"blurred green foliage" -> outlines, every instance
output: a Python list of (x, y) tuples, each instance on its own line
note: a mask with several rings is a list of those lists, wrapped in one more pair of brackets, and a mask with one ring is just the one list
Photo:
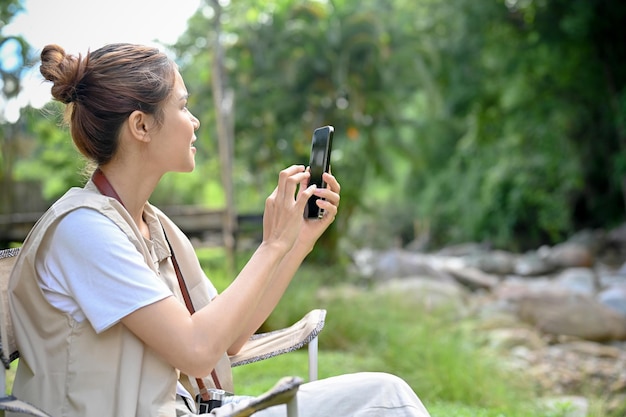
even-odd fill
[[(226, 85), (234, 100), (235, 156), (234, 172), (237, 208), (241, 212), (262, 212), (264, 200), (274, 187), (279, 169), (294, 163), (307, 164), (311, 131), (318, 126), (331, 123), (336, 129), (332, 167), (342, 184), (341, 214), (332, 230), (324, 236), (319, 248), (326, 254), (336, 252), (339, 236), (345, 236), (356, 246), (401, 244), (428, 235), (431, 247), (471, 240), (519, 250), (557, 242), (581, 228), (611, 227), (624, 221), (624, 189), (626, 170), (626, 47), (625, 40), (626, 3), (618, 0), (539, 0), (446, 1), (442, 0), (252, 0), (222, 5), (220, 40), (225, 49)], [(215, 17), (214, 2), (206, 2), (190, 20), (188, 29), (172, 48), (191, 94), (190, 109), (201, 119), (196, 171), (189, 175), (169, 174), (154, 195), (156, 204), (198, 203), (214, 208), (225, 204), (221, 188), (211, 82)], [(48, 168), (38, 173), (51, 197), (71, 175), (51, 176)], [(76, 169), (72, 158), (48, 156), (44, 163), (56, 172)], [(18, 179), (34, 173), (32, 169), (17, 167), (13, 175)], [(29, 135), (39, 135), (34, 117), (24, 129)], [(20, 165), (41, 160), (40, 152), (22, 158)], [(65, 159), (66, 166), (54, 165)]]
[[(486, 241), (500, 247), (519, 249), (556, 242), (582, 227), (610, 227), (624, 220), (623, 199), (626, 77), (621, 63), (624, 56), (622, 19), (626, 13), (626, 5), (617, 1), (500, 1), (478, 2), (469, 0), (371, 1), (283, 1), (233, 3), (223, 9), (228, 80), (236, 101), (236, 154), (238, 158), (237, 189), (269, 191), (276, 171), (290, 162), (307, 162), (309, 132), (318, 125), (333, 124), (337, 128), (334, 172), (342, 179), (342, 220), (337, 227), (365, 245), (375, 239), (384, 244), (408, 240), (420, 233), (429, 233), (434, 245), (467, 240)], [(191, 20), (189, 30), (175, 46), (189, 85), (196, 94), (196, 103), (211, 115), (209, 72), (205, 71), (212, 58), (204, 42), (213, 14), (208, 5)], [(368, 224), (372, 239), (364, 239), (363, 226)], [(238, 199), (254, 205), (254, 194)]]

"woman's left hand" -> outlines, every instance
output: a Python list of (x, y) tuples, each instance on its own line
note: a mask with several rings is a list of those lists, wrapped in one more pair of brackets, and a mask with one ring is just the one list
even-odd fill
[[(337, 214), (340, 200), (340, 194), (341, 186), (335, 177), (330, 173), (323, 173), (323, 180), (327, 183), (327, 188), (318, 188), (313, 192), (318, 198), (317, 203), (320, 208), (325, 211), (321, 219), (315, 218), (309, 219), (305, 219), (303, 226), (297, 239), (299, 244), (311, 249), (315, 243), (323, 233), (330, 225), (334, 220)], [(303, 184), (300, 184), (300, 190), (305, 190), (307, 185), (305, 181)]]

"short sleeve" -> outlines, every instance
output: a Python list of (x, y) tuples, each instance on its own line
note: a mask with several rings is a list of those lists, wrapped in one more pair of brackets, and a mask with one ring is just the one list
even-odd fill
[(52, 305), (70, 314), (77, 320), (87, 319), (98, 334), (119, 322), (122, 318), (138, 309), (173, 295), (165, 283), (149, 268), (144, 259), (126, 235), (114, 222), (93, 209), (81, 208), (68, 213), (57, 225), (52, 238), (42, 257), (38, 257), (37, 268), (44, 293)]

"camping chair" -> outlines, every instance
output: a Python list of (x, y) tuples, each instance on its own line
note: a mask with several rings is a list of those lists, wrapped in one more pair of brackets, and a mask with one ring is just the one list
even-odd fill
[[(309, 362), (309, 381), (317, 380), (318, 335), (324, 327), (326, 310), (313, 310), (291, 327), (271, 332), (253, 335), (239, 353), (231, 357), (231, 366), (238, 366), (255, 362), (297, 350), (308, 344)], [(0, 415), (4, 414), (3, 410), (40, 417), (51, 417), (46, 413), (27, 403), (7, 394), (6, 371), (19, 355), (14, 338), (12, 324), (8, 310), (8, 283), (10, 274), (20, 248), (0, 250), (0, 357), (3, 365), (0, 386)], [(282, 379), (272, 388), (262, 395), (236, 405), (222, 407), (217, 413), (217, 417), (247, 417), (258, 411), (275, 405), (286, 404), (288, 417), (297, 417), (297, 406), (296, 393), (303, 380), (298, 377), (287, 377)]]

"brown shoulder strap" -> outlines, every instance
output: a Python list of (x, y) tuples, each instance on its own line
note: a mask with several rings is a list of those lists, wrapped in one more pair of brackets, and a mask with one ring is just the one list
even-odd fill
[(125, 207), (124, 204), (119, 196), (108, 180), (104, 175), (102, 171), (98, 167), (94, 172), (92, 176), (92, 180), (100, 192), (102, 194), (106, 196), (114, 198), (121, 204)]
[[(172, 262), (185, 303), (190, 314), (193, 314), (195, 311), (187, 286), (183, 278), (177, 261), (175, 257), (174, 252), (164, 229), (163, 230), (166, 240), (170, 249)], [(199, 378), (196, 378), (203, 400), (208, 401), (209, 399), (208, 392), (203, 380)], [(211, 376), (217, 389), (222, 389), (222, 387), (216, 372), (214, 368), (211, 372)]]

